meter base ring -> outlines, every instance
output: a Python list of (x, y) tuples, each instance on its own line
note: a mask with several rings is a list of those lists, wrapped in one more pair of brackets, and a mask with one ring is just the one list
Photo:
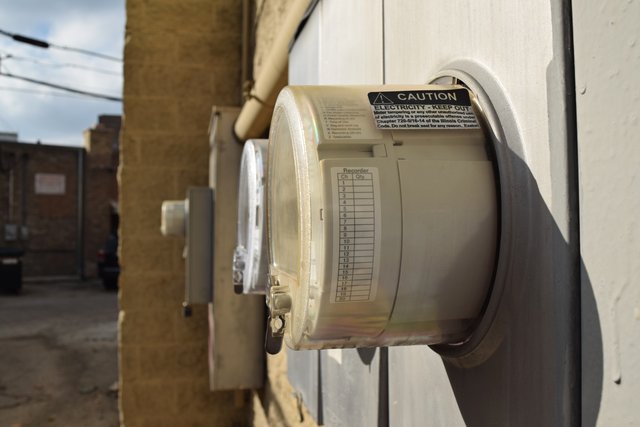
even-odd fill
[[(493, 355), (502, 342), (507, 329), (506, 322), (510, 288), (509, 284), (514, 280), (513, 273), (517, 257), (513, 253), (518, 245), (518, 241), (526, 241), (528, 228), (524, 231), (525, 235), (519, 234), (515, 223), (524, 224), (528, 223), (527, 211), (532, 197), (530, 188), (526, 186), (519, 186), (519, 203), (526, 202), (524, 208), (516, 209), (514, 197), (516, 184), (524, 181), (519, 178), (519, 172), (510, 158), (509, 152), (515, 152), (523, 157), (523, 144), (518, 129), (516, 120), (510, 108), (501, 108), (498, 113), (494, 105), (508, 106), (509, 102), (499, 83), (491, 73), (479, 64), (466, 60), (452, 62), (432, 79), (431, 84), (451, 78), (469, 88), (476, 96), (483, 113), (478, 115), (483, 122), (493, 143), (500, 204), (499, 242), (493, 281), (485, 302), (483, 310), (467, 339), (458, 343), (439, 344), (429, 346), (444, 358), (445, 362), (458, 367), (468, 368), (482, 364)], [(519, 218), (515, 218), (516, 210)]]

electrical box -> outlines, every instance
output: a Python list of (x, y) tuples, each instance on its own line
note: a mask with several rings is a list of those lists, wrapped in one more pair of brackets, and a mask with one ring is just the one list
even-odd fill
[(422, 86), (288, 86), (279, 95), (273, 115), (269, 137), (267, 211), (270, 259), (270, 281), (267, 297), (270, 314), (270, 330), (274, 338), (283, 337), (290, 348), (308, 349), (464, 342), (481, 315), (491, 287), (497, 257), (499, 208), (492, 143), (483, 130), (486, 124), (473, 94), (466, 87), (454, 85)]
[(237, 244), (233, 259), (233, 283), (235, 292), (239, 294), (264, 294), (268, 277), (267, 244), (266, 231), (265, 178), (268, 140), (247, 140), (244, 145), (241, 160), (238, 191), (238, 209)]
[(185, 315), (189, 315), (191, 304), (209, 304), (212, 300), (213, 220), (213, 191), (208, 187), (189, 187), (186, 200), (163, 202), (161, 210), (161, 233), (166, 236), (185, 236), (186, 240), (183, 254), (186, 262), (186, 275), (185, 298), (183, 304)]
[(214, 226), (213, 235), (215, 251), (213, 262), (214, 273), (213, 288), (213, 303), (209, 305), (209, 376), (211, 390), (254, 389), (263, 387), (265, 376), (264, 335), (265, 323), (265, 298), (261, 295), (235, 295), (233, 288), (233, 276), (232, 261), (237, 238), (235, 226), (238, 222), (238, 180), (243, 146), (235, 137), (232, 129), (240, 109), (233, 107), (213, 107), (210, 129), (210, 162), (209, 183), (215, 194)]
[[(262, 388), (264, 381), (264, 331), (265, 309), (264, 296), (250, 295), (236, 295), (232, 288), (232, 260), (236, 239), (236, 229), (232, 225), (238, 223), (238, 179), (241, 161), (242, 144), (237, 141), (231, 130), (239, 112), (237, 107), (213, 107), (210, 129), (209, 152), (209, 187), (189, 187), (186, 200), (166, 201), (162, 204), (161, 232), (165, 235), (186, 236), (184, 255), (186, 263), (186, 292), (184, 304), (185, 315), (191, 314), (191, 304), (207, 304), (207, 318), (194, 315), (191, 321), (208, 323), (209, 334), (208, 345), (209, 386), (212, 391)], [(256, 157), (261, 170), (262, 160)], [(250, 181), (245, 185), (252, 186), (256, 183)]]

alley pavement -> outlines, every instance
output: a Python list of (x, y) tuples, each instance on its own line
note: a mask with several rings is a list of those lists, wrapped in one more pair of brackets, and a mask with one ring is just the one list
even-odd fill
[(117, 292), (106, 292), (99, 281), (64, 281), (41, 283), (25, 283), (20, 295), (0, 294), (0, 427), (56, 426), (109, 427), (118, 426), (117, 391)]

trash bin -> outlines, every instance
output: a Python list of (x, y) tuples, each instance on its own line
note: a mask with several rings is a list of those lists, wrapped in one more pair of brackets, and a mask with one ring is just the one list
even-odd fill
[(4, 292), (19, 293), (22, 286), (22, 264), (21, 257), (24, 253), (23, 249), (4, 247), (0, 247), (0, 291)]

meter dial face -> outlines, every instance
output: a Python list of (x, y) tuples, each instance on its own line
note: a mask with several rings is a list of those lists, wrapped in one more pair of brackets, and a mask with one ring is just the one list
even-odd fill
[(265, 233), (266, 229), (265, 219), (266, 213), (264, 184), (265, 178), (265, 165), (267, 150), (267, 140), (248, 140), (245, 144), (242, 155), (239, 180), (238, 199), (238, 212), (237, 245), (234, 253), (233, 268), (233, 280), (236, 293), (253, 294), (264, 294), (267, 280), (268, 258)]

